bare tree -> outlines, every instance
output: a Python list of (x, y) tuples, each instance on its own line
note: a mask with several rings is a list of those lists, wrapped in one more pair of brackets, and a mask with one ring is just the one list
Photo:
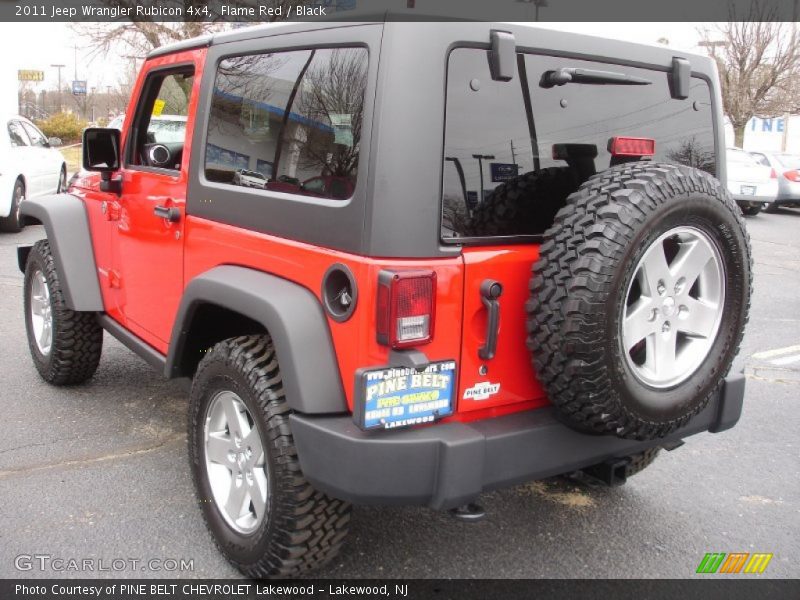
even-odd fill
[(793, 24), (777, 22), (777, 7), (769, 0), (754, 0), (749, 5), (747, 14), (737, 14), (731, 7), (731, 22), (713, 29), (700, 31), (703, 37), (701, 45), (707, 47), (718, 68), (721, 80), (723, 107), (733, 126), (736, 146), (742, 147), (745, 127), (753, 116), (772, 117), (795, 111), (800, 107), (797, 82), (800, 75), (800, 48), (797, 31)]
[(317, 123), (331, 123), (332, 127), (342, 126), (347, 132), (337, 144), (335, 133), (315, 127), (308, 128), (305, 139), (300, 144), (303, 150), (301, 160), (304, 166), (321, 168), (325, 174), (344, 177), (353, 175), (358, 167), (360, 137), (367, 75), (364, 52), (356, 49), (337, 49), (331, 51), (330, 60), (321, 61), (317, 68), (312, 67), (305, 78), (306, 87), (298, 102), (299, 112)]
[[(232, 8), (241, 8), (252, 7), (259, 15), (259, 6), (270, 8), (284, 7), (282, 13), (285, 17), (289, 5), (300, 4), (304, 1), (280, 0), (229, 0), (225, 2), (208, 2), (208, 15), (191, 15), (188, 9), (197, 3), (190, 0), (162, 0), (158, 6), (165, 8), (180, 7), (185, 20), (178, 22), (167, 22), (141, 18), (143, 20), (87, 23), (80, 23), (73, 25), (73, 29), (88, 41), (88, 44), (95, 54), (106, 53), (113, 49), (126, 56), (137, 58), (142, 58), (151, 50), (170, 43), (222, 30), (229, 26), (228, 17), (221, 14), (222, 4)], [(128, 8), (135, 14), (135, 8), (142, 3), (138, 0), (94, 0), (94, 3), (102, 6)], [(263, 23), (279, 20), (284, 17), (275, 16), (267, 18)]]

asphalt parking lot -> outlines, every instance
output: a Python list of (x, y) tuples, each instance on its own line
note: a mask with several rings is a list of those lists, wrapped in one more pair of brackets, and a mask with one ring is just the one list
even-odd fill
[[(324, 577), (430, 577), (479, 578), (600, 577), (691, 578), (705, 552), (767, 552), (775, 555), (762, 577), (800, 578), (800, 246), (800, 210), (783, 209), (779, 214), (763, 214), (747, 219), (754, 249), (756, 279), (750, 321), (737, 365), (748, 373), (744, 415), (738, 426), (727, 433), (697, 435), (679, 449), (661, 455), (654, 465), (618, 489), (591, 488), (557, 478), (484, 495), (481, 500), (489, 515), (482, 522), (464, 525), (445, 514), (422, 508), (355, 508), (349, 540), (338, 560), (317, 574)], [(22, 305), (22, 276), (16, 265), (15, 245), (44, 236), (40, 227), (30, 227), (18, 235), (0, 234), (0, 405), (3, 413), (0, 458), (0, 577), (115, 576), (175, 577), (176, 571), (145, 571), (129, 565), (119, 572), (60, 573), (52, 570), (17, 570), (14, 557), (37, 554), (63, 558), (126, 559), (192, 559), (194, 569), (181, 575), (195, 577), (239, 577), (216, 550), (195, 503), (188, 467), (186, 444), (187, 384), (166, 381), (108, 335), (99, 371), (89, 384), (69, 389), (49, 387), (40, 380), (30, 360), (25, 339)]]

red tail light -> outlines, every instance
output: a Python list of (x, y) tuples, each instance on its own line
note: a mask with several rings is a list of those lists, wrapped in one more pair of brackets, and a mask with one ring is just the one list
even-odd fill
[(774, 168), (772, 168), (770, 178), (774, 179), (777, 178), (777, 174)]
[(434, 271), (426, 270), (416, 271), (381, 271), (379, 275), (377, 306), (377, 338), (379, 343), (396, 348), (401, 348), (429, 343), (433, 337), (435, 320), (436, 275)]
[(617, 136), (610, 139), (608, 143), (608, 150), (612, 156), (633, 156), (637, 157), (646, 156), (655, 156), (655, 140), (650, 138), (621, 137)]
[(784, 173), (783, 176), (793, 182), (800, 182), (800, 170), (791, 170)]

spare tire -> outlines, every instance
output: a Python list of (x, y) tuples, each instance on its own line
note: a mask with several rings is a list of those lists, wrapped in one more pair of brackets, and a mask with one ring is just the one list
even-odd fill
[(473, 213), (464, 231), (467, 236), (504, 236), (541, 234), (552, 224), (556, 214), (565, 204), (568, 196), (578, 188), (579, 182), (575, 173), (568, 167), (552, 167), (526, 173), (499, 185)]
[(681, 427), (705, 407), (727, 373), (739, 346), (748, 316), (751, 287), (751, 252), (741, 212), (722, 184), (707, 173), (679, 165), (638, 162), (616, 166), (591, 177), (571, 196), (547, 232), (534, 267), (528, 311), (528, 343), (536, 372), (563, 421), (579, 430), (642, 440), (662, 437)]

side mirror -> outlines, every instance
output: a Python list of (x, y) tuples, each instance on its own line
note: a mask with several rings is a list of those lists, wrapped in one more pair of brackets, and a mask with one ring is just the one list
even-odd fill
[(118, 170), (121, 166), (120, 153), (120, 131), (112, 128), (87, 128), (83, 134), (83, 146), (82, 150), (83, 168), (88, 171), (97, 171), (103, 173), (110, 173)]
[(54, 147), (61, 146), (62, 142), (61, 138), (55, 137), (50, 137), (47, 141), (49, 146)]

